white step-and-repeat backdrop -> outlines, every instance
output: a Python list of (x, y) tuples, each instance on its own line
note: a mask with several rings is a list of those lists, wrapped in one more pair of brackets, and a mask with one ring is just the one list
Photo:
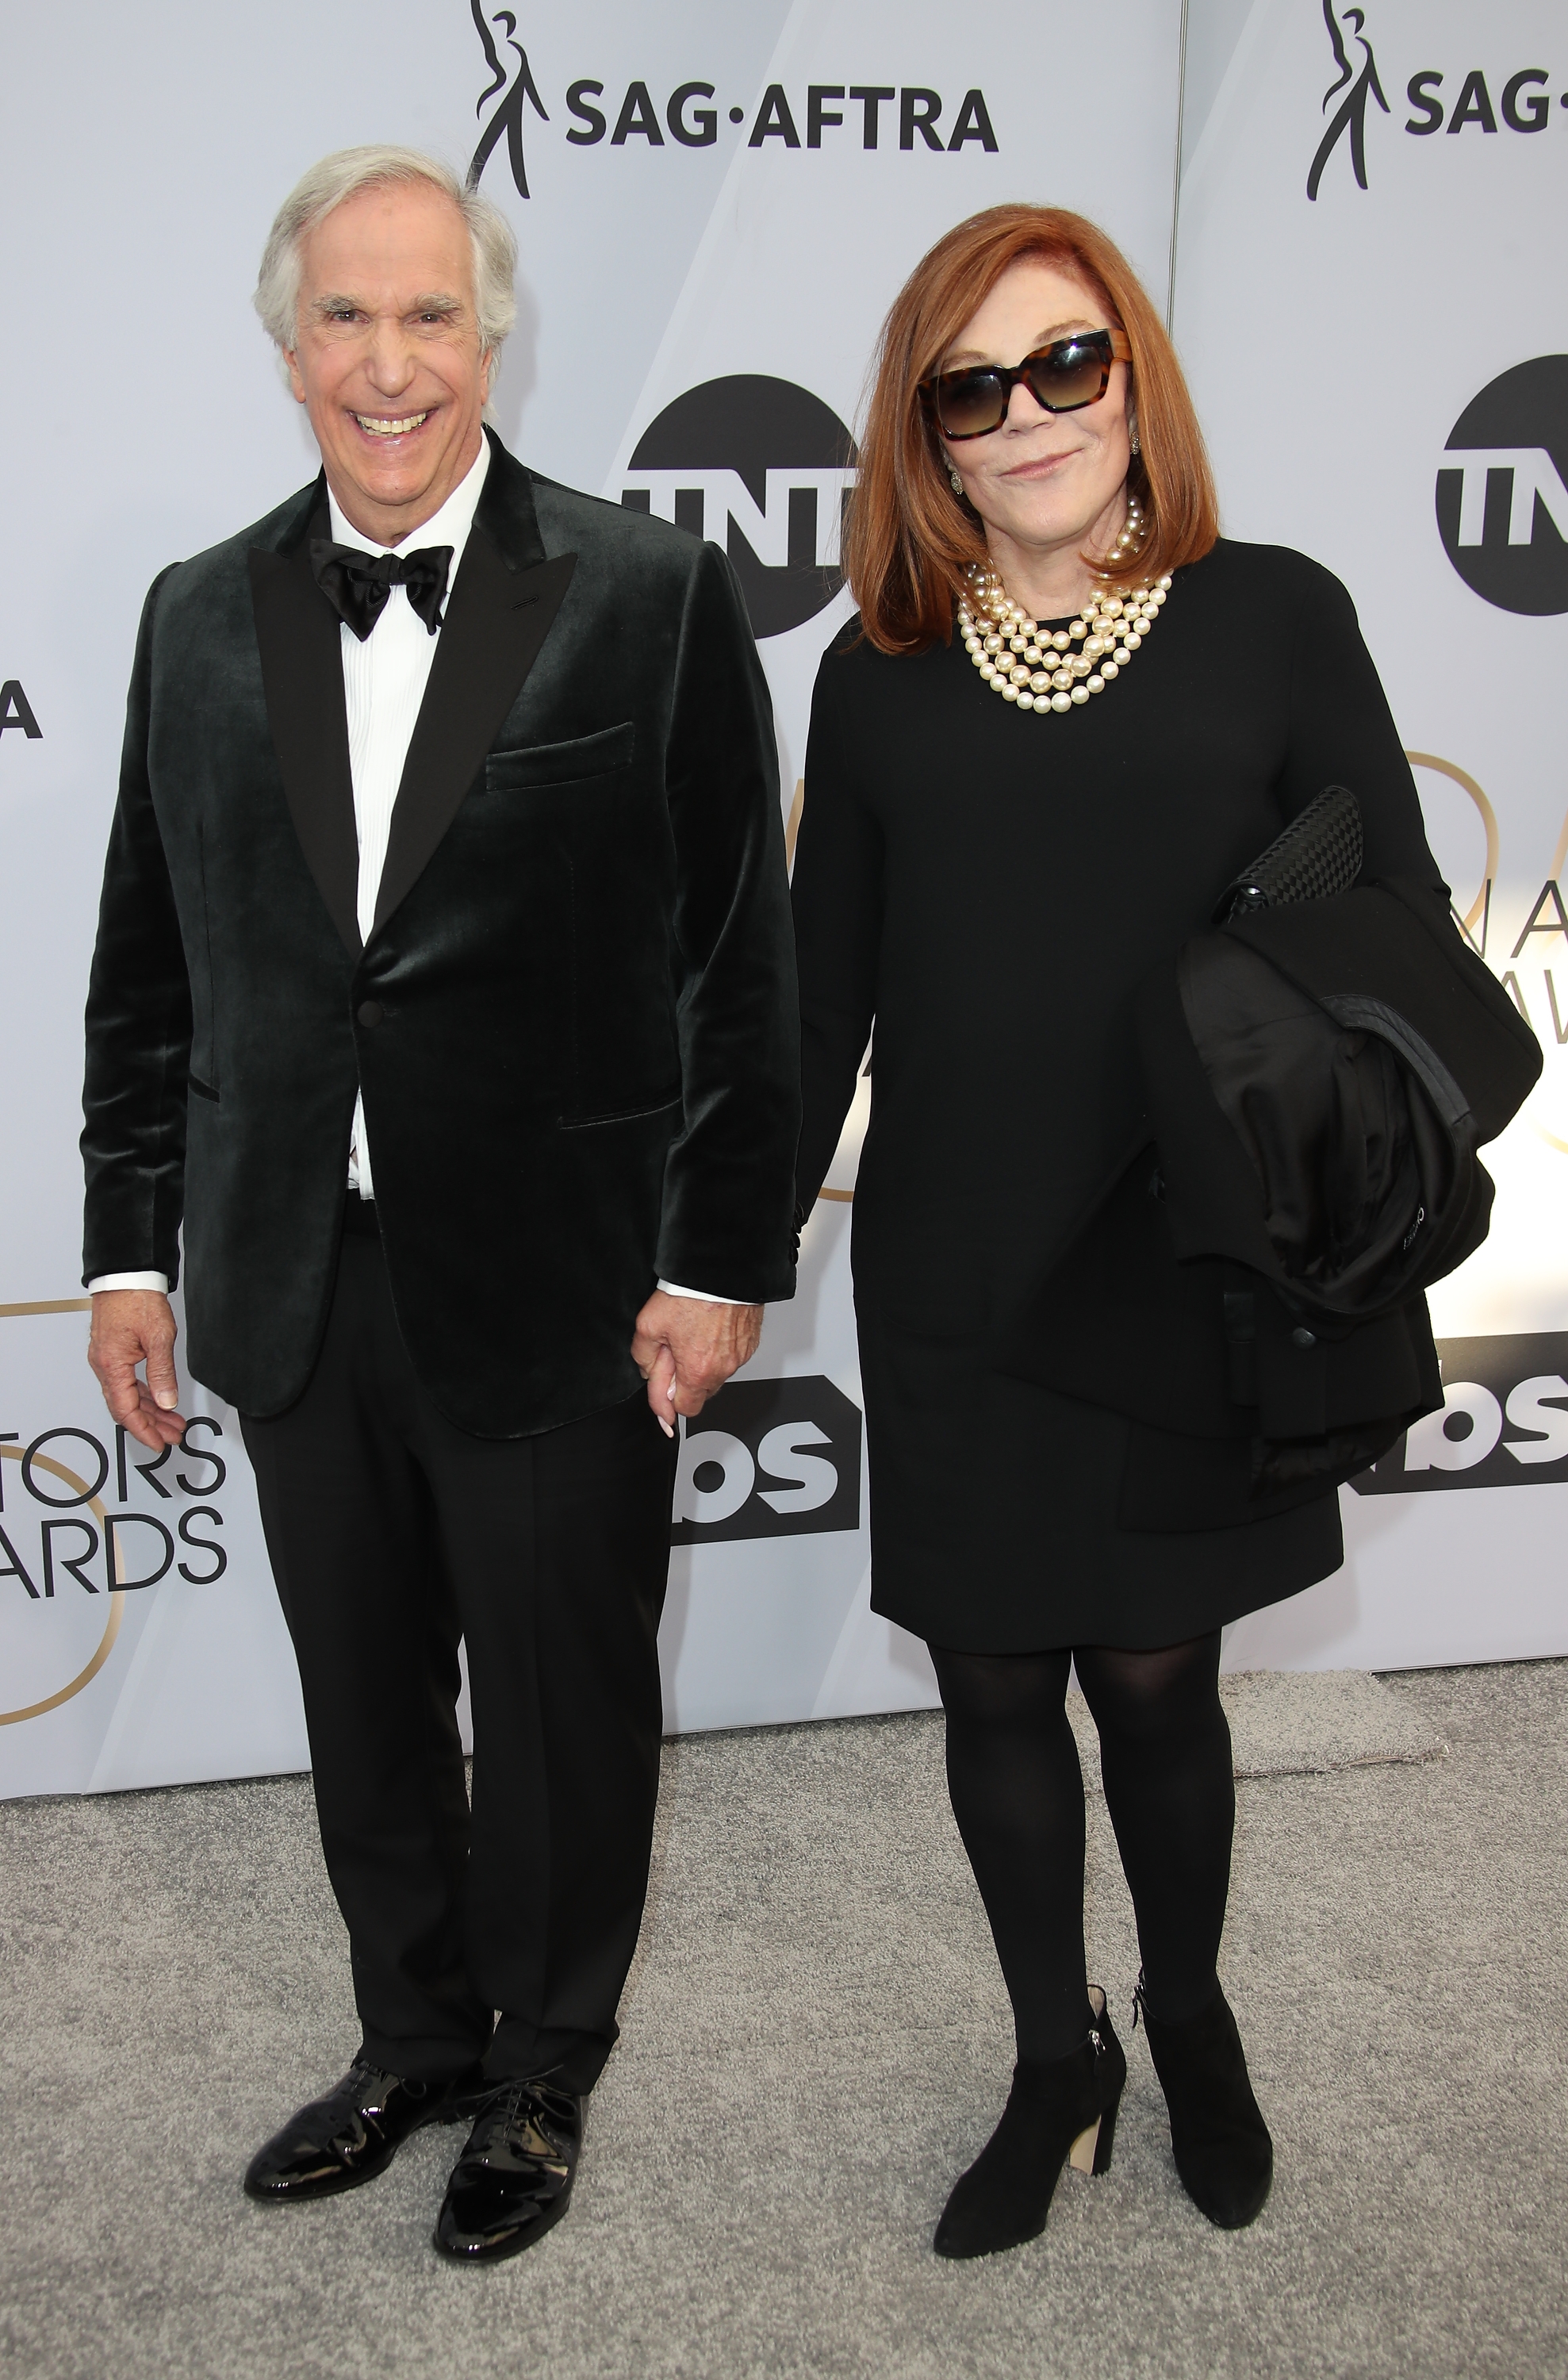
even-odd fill
[[(0, 1267), (0, 1793), (108, 1789), (304, 1767), (304, 1724), (233, 1415), (195, 1388), (187, 1447), (157, 1463), (109, 1429), (86, 1367), (79, 1275), (79, 1021), (134, 627), (151, 575), (259, 516), (316, 467), (247, 303), (261, 240), (281, 195), (320, 152), (369, 139), (405, 140), (476, 167), (520, 232), (522, 301), (495, 407), (506, 441), (544, 471), (724, 540), (742, 572), (778, 706), (784, 808), (794, 818), (815, 659), (848, 609), (830, 571), (856, 409), (876, 324), (914, 259), (951, 222), (1005, 197), (1067, 203), (1104, 222), (1164, 302), (1176, 253), (1175, 326), (1213, 445), (1229, 529), (1313, 552), (1350, 582), (1417, 769), (1434, 840), (1471, 932), (1547, 1044), (1546, 1083), (1496, 1154), (1498, 1223), (1491, 1245), (1436, 1300), (1452, 1406), (1345, 1496), (1350, 1558), (1337, 1579), (1231, 1632), (1229, 1666), (1383, 1666), (1568, 1651), (1555, 1539), (1568, 1505), (1568, 1276), (1555, 1227), (1568, 1172), (1568, 918), (1558, 892), (1568, 833), (1557, 687), (1568, 582), (1568, 326), (1554, 249), (1568, 178), (1568, 45), (1549, 6), (1497, 0), (1484, 18), (1456, 0), (1152, 0), (995, 22), (925, 0), (685, 0), (668, 9), (598, 0), (567, 12), (467, 0), (267, 0), (221, 12), (179, 0), (132, 12), (38, 10), (7, 42), (3, 176), (14, 346), (3, 388), (9, 552), (0, 596), (0, 821), (5, 864), (4, 1267)], [(664, 1641), (669, 1725), (679, 1730), (918, 1706), (935, 1700), (923, 1647), (868, 1613), (865, 1483), (847, 1260), (858, 1118), (806, 1234), (800, 1296), (771, 1316), (758, 1362), (686, 1436)]]

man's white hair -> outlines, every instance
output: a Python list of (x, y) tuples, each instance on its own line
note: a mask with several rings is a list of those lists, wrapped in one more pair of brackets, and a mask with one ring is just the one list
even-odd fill
[(444, 161), (395, 144), (376, 144), (344, 150), (322, 158), (301, 177), (278, 212), (264, 250), (253, 302), (264, 326), (282, 351), (297, 345), (303, 241), (336, 208), (368, 188), (426, 182), (450, 199), (465, 219), (472, 245), (476, 312), (481, 349), (498, 362), (500, 347), (514, 323), (516, 308), (513, 285), (517, 259), (516, 239), (504, 215), (487, 197), (464, 185)]

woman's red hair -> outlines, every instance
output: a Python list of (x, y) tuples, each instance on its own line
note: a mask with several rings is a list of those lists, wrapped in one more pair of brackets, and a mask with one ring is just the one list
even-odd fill
[(1141, 453), (1131, 460), (1128, 488), (1142, 506), (1150, 531), (1140, 552), (1103, 573), (1110, 581), (1156, 577), (1204, 556), (1219, 534), (1216, 500), (1203, 439), (1180, 367), (1161, 320), (1132, 268), (1111, 240), (1087, 219), (1064, 210), (1010, 203), (987, 210), (955, 227), (925, 255), (896, 299), (883, 329), (843, 540), (843, 562), (868, 641), (885, 652), (904, 654), (949, 638), (967, 568), (986, 554), (983, 528), (968, 504), (952, 493), (942, 441), (917, 394), (1003, 273), (1021, 257), (1039, 258), (1084, 285), (1111, 326), (1124, 330), (1130, 345), (1129, 405), (1135, 408)]

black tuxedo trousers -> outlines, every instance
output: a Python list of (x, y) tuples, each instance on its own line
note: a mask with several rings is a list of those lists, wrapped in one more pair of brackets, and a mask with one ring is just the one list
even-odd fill
[[(641, 1925), (657, 1794), (662, 1713), (657, 1636), (666, 1582), (674, 1454), (641, 1392), (585, 1418), (517, 1439), (479, 1439), (446, 1420), (416, 1376), (399, 1330), (373, 1212), (351, 1199), (321, 1350), (303, 1395), (280, 1416), (243, 1418), (269, 1550), (302, 1678), (320, 1832), (331, 1880), (347, 1926), (365, 2055), (391, 2071), (440, 2082), (479, 2058), (497, 2079), (561, 2069), (569, 2088), (589, 2089), (616, 2039), (615, 2011)], [(456, 1718), (459, 1639), (466, 1644), (476, 1746), (471, 1809)]]

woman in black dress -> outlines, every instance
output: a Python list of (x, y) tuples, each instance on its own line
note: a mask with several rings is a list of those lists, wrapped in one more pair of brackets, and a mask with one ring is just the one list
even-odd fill
[(1101, 1737), (1104, 1789), (1135, 1905), (1144, 1972), (1137, 1997), (1167, 2101), (1178, 2171), (1204, 2213), (1229, 2228), (1253, 2220), (1268, 2192), (1272, 2151), (1217, 1972), (1235, 1812), (1230, 1742), (1217, 1686), (1222, 1626), (1329, 1575), (1344, 1559), (1336, 1493), (1320, 1487), (1248, 1503), (1209, 1527), (1141, 1490), (1183, 1473), (1179, 1439), (1029, 1375), (1028, 1345), (1080, 1239), (1149, 1138), (1131, 1017), (1136, 984), (1205, 923), (1224, 886), (1327, 783), (1348, 783), (1362, 808), (1367, 873), (1437, 881), (1408, 766), (1345, 589), (1299, 553), (1221, 540), (1201, 438), (1173, 349), (1126, 260), (1081, 217), (1010, 205), (959, 226), (919, 266), (887, 322), (844, 551), (860, 614), (824, 657), (815, 689), (794, 887), (804, 1032), (803, 1210), (816, 1199), (873, 1037), (873, 1111), (856, 1188), (853, 1252), (871, 1475), (874, 1608), (929, 1642), (947, 1714), (949, 1788), (1015, 2010), (1019, 2063), (1000, 2126), (947, 2202), (935, 2246), (958, 2257), (1009, 2247), (1040, 2232), (1065, 2159), (1105, 2169), (1126, 2065), (1101, 1992), (1089, 1993), (1082, 1930), (1084, 1798), (1064, 1695), (1073, 1659)]

